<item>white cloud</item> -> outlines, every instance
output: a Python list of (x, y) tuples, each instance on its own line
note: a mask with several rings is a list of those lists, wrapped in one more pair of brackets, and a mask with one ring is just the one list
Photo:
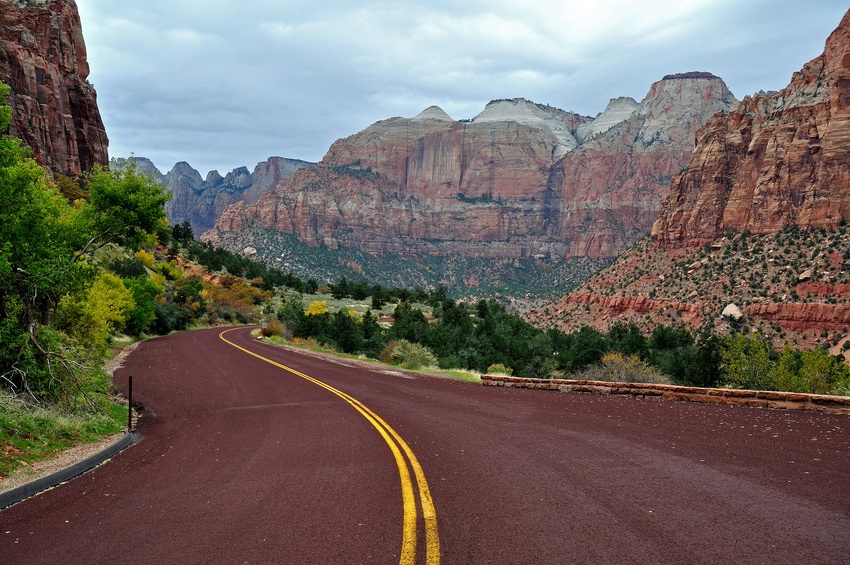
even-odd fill
[(111, 142), (110, 154), (150, 156), (161, 169), (169, 169), (177, 160), (186, 160), (201, 171), (249, 166), (274, 154), (318, 161), (332, 142), (391, 115), (412, 116), (434, 103), (456, 118), (474, 117), (493, 98), (521, 97), (592, 116), (606, 107), (609, 98), (622, 95), (643, 98), (652, 83), (666, 74), (702, 69), (722, 76), (739, 97), (762, 88), (780, 89), (801, 65), (822, 51), (825, 40), (847, 8), (838, 0), (804, 3), (794, 0), (540, 0), (394, 1), (220, 0), (146, 0), (143, 4), (110, 0), (78, 0), (94, 83)]

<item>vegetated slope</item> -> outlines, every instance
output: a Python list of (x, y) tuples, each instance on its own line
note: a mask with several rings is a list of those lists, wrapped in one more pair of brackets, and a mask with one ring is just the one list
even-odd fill
[[(571, 329), (586, 322), (601, 328), (618, 319), (633, 319), (645, 324), (676, 319), (692, 327), (706, 323), (723, 328), (730, 323), (760, 331), (775, 340), (807, 344), (840, 343), (846, 335), (850, 321), (848, 265), (850, 241), (845, 223), (850, 216), (850, 58), (850, 12), (827, 41), (824, 54), (804, 66), (781, 92), (747, 98), (729, 113), (715, 116), (697, 133), (697, 143), (688, 169), (674, 179), (672, 190), (653, 229), (653, 235), (619, 257), (617, 261), (560, 301), (531, 312), (530, 319), (542, 325)], [(744, 317), (720, 315), (731, 302), (740, 308)]]
[[(660, 248), (652, 237), (646, 238), (564, 298), (530, 312), (529, 319), (538, 325), (571, 331), (586, 324), (603, 330), (616, 321), (634, 322), (649, 332), (658, 323), (680, 323), (692, 328), (708, 325), (722, 334), (730, 330), (758, 331), (778, 344), (788, 342), (801, 347), (842, 344), (850, 328), (850, 229), (842, 226), (832, 230), (790, 228), (770, 235), (754, 235), (747, 232), (730, 233), (702, 247)], [(733, 314), (721, 315), (729, 304), (736, 305), (743, 316), (739, 319)]]
[(77, 176), (92, 169), (95, 164), (107, 165), (108, 140), (97, 105), (95, 88), (87, 81), (89, 69), (78, 9), (75, 2), (68, 0), (18, 2), (5, 0), (0, 3), (0, 80), (11, 87), (12, 95), (9, 101), (13, 111), (9, 134), (20, 139), (31, 148), (38, 164), (64, 175)]
[[(299, 171), (253, 205), (238, 204), (225, 210), (203, 240), (239, 251), (250, 246), (261, 260), (274, 263), (284, 251), (268, 233), (272, 231), (294, 235), (306, 245), (334, 250), (353, 249), (379, 258), (394, 255), (420, 261), (443, 261), (442, 279), (455, 288), (471, 288), (509, 278), (509, 269), (487, 268), (472, 277), (452, 268), (450, 258), (461, 257), (505, 265), (524, 260), (532, 271), (524, 280), (528, 283), (557, 263), (564, 275), (553, 278), (551, 289), (583, 278), (587, 260), (606, 262), (649, 231), (672, 176), (686, 165), (697, 127), (717, 111), (730, 107), (734, 100), (722, 80), (705, 72), (669, 76), (654, 84), (643, 102), (617, 98), (595, 119), (519, 99), (493, 101), (471, 121), (454, 121), (438, 108), (430, 108), (413, 118), (389, 118), (334, 143), (320, 164), (311, 169)], [(393, 276), (392, 269), (365, 272), (366, 277), (380, 281)], [(299, 274), (311, 266), (293, 262), (292, 269)]]

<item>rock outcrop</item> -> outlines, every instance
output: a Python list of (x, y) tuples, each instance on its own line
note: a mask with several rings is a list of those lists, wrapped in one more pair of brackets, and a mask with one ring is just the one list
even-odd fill
[[(673, 174), (686, 165), (696, 129), (714, 112), (728, 108), (735, 101), (720, 79), (709, 74), (670, 75), (654, 85), (642, 103), (626, 98), (614, 99), (596, 119), (519, 99), (493, 101), (472, 121), (454, 121), (441, 109), (432, 106), (413, 118), (392, 118), (375, 123), (359, 133), (335, 142), (316, 168), (298, 172), (277, 190), (264, 194), (256, 205), (239, 204), (225, 211), (204, 239), (222, 245), (235, 240), (228, 235), (258, 224), (265, 229), (296, 235), (300, 240), (314, 246), (354, 248), (375, 255), (390, 253), (411, 256), (424, 255), (508, 259), (536, 257), (559, 260), (577, 257), (605, 258), (614, 256), (649, 230)], [(260, 257), (275, 255), (257, 242), (240, 242), (256, 246)]]
[(0, 80), (11, 87), (10, 104), (14, 112), (8, 133), (19, 138), (32, 149), (34, 158), (46, 168), (70, 176), (82, 175), (96, 164), (106, 165), (108, 161), (108, 140), (97, 105), (95, 89), (87, 81), (89, 70), (78, 10), (74, 0), (32, 0), (28, 1), (0, 0)]
[(649, 331), (656, 323), (683, 324), (695, 329), (705, 324), (724, 330), (758, 331), (779, 346), (788, 341), (796, 345), (819, 346), (842, 343), (850, 329), (850, 269), (848, 263), (850, 204), (850, 11), (827, 40), (824, 54), (804, 66), (781, 92), (747, 97), (730, 111), (713, 116), (696, 135), (696, 145), (687, 170), (675, 176), (671, 190), (651, 231), (656, 238), (645, 238), (566, 297), (528, 314), (534, 323), (571, 330), (587, 323), (603, 330), (614, 322), (634, 322)]
[[(668, 76), (653, 84), (647, 96), (639, 105), (633, 101), (620, 99), (611, 102), (608, 109), (586, 128), (589, 137), (580, 148), (568, 154), (553, 166), (550, 187), (558, 197), (558, 229), (554, 232), (568, 243), (567, 256), (612, 257), (622, 252), (650, 230), (661, 208), (661, 201), (669, 192), (671, 178), (682, 170), (689, 161), (697, 129), (716, 113), (728, 110), (736, 101), (722, 80), (708, 73), (688, 73)], [(612, 125), (608, 113), (624, 120)]]
[(670, 197), (651, 232), (664, 243), (670, 245), (702, 244), (728, 232), (748, 230), (755, 233), (772, 233), (790, 225), (805, 228), (835, 226), (850, 218), (850, 16), (849, 12), (827, 40), (824, 53), (794, 74), (789, 85), (779, 93), (748, 96), (733, 111), (713, 117), (700, 132), (688, 170), (674, 180)]
[[(133, 157), (130, 159), (140, 172), (152, 177), (172, 193), (172, 197), (166, 204), (166, 214), (171, 225), (185, 221), (189, 222), (195, 234), (199, 235), (212, 227), (217, 217), (228, 207), (238, 202), (255, 203), (263, 192), (273, 189), (281, 182), (289, 178), (294, 171), (315, 165), (304, 161), (279, 157), (272, 157), (257, 164), (251, 173), (247, 167), (238, 167), (223, 177), (215, 170), (209, 172), (205, 178), (201, 177), (200, 173), (185, 162), (176, 163), (168, 173), (163, 175), (149, 159)], [(121, 159), (113, 161), (122, 167), (126, 160)]]

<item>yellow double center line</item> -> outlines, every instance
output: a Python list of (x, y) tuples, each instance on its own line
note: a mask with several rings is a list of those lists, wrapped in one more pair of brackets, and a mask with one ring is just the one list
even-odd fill
[(404, 521), (402, 535), (402, 544), (399, 565), (413, 565), (416, 561), (418, 511), (413, 483), (410, 473), (411, 468), (416, 480), (425, 529), (426, 565), (440, 565), (440, 549), (435, 508), (422, 468), (410, 447), (389, 425), (374, 412), (356, 399), (344, 392), (292, 368), (267, 358), (240, 346), (227, 339), (225, 334), (238, 328), (234, 328), (220, 333), (219, 337), (226, 343), (252, 356), (304, 379), (331, 392), (344, 400), (368, 420), (384, 439), (391, 451), (398, 467), (401, 481)]

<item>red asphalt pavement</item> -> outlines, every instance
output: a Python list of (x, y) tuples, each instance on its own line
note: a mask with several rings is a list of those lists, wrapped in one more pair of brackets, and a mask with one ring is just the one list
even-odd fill
[[(843, 416), (497, 388), (407, 373), (376, 365), (305, 354), (252, 341), (246, 328), (226, 334), (231, 341), (348, 393), (380, 416), (410, 445), (423, 469), (435, 503), (442, 564), (633, 563), (848, 563), (850, 552), (850, 419)], [(134, 376), (134, 399), (146, 405), (141, 441), (95, 471), (0, 512), (0, 563), (283, 563), (300, 564), (399, 563), (404, 519), (399, 469), (386, 442), (368, 420), (338, 395), (226, 344), (214, 328), (144, 341), (127, 359), (115, 378), (121, 388)], [(417, 563), (425, 563), (421, 515)]]

